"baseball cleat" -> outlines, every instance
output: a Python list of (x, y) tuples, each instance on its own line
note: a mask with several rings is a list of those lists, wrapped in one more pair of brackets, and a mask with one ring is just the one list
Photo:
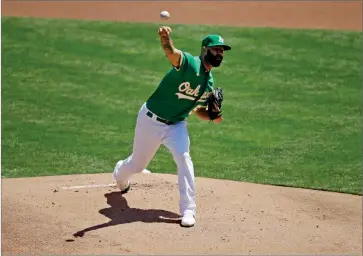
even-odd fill
[(186, 212), (182, 218), (181, 222), (181, 226), (186, 227), (191, 227), (195, 225), (196, 219), (195, 221), (195, 217), (192, 213), (188, 212), (187, 213)]
[(122, 184), (118, 182), (117, 183), (117, 187), (121, 190), (121, 194), (123, 194), (127, 193), (130, 189), (131, 185), (130, 187), (130, 183), (129, 181), (125, 184), (127, 185)]
[(118, 170), (124, 161), (123, 160), (119, 160), (116, 165), (114, 169), (113, 176), (116, 181), (116, 184), (119, 189), (120, 189), (122, 194), (127, 193), (130, 189), (130, 182), (128, 181), (125, 183), (121, 183), (121, 182), (116, 180), (116, 174)]

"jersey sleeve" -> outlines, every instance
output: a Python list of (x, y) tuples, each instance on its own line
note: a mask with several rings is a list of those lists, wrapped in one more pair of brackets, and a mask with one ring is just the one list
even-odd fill
[(194, 60), (194, 57), (190, 54), (186, 52), (182, 51), (180, 52), (182, 53), (181, 56), (179, 66), (173, 66), (176, 71), (184, 71), (188, 69), (188, 68)]

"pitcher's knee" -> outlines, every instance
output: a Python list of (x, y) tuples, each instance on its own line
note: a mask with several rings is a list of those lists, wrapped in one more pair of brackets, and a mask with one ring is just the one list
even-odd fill
[(182, 164), (191, 163), (192, 160), (189, 152), (184, 152), (180, 153), (175, 153), (174, 156), (174, 161), (178, 164), (176, 165)]
[(180, 153), (174, 153), (173, 157), (174, 157), (175, 160), (191, 159), (191, 157), (189, 153), (190, 152), (182, 152)]

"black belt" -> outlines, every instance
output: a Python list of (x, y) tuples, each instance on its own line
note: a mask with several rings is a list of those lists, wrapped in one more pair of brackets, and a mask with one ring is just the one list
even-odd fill
[[(161, 118), (157, 116), (156, 119), (158, 121), (164, 123), (168, 125), (170, 125), (174, 124), (174, 122), (167, 120)], [(149, 111), (145, 114), (151, 118), (153, 117), (153, 113), (152, 113)]]

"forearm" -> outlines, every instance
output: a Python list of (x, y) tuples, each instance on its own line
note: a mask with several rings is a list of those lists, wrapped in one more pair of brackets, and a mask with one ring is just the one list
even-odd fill
[(176, 67), (177, 67), (180, 65), (181, 57), (181, 53), (174, 45), (172, 40), (169, 35), (161, 35), (160, 38), (161, 45), (164, 52), (167, 57), (172, 65)]
[[(199, 119), (208, 121), (210, 120), (207, 109), (205, 108), (200, 108), (196, 110), (195, 109), (194, 113)], [(212, 121), (215, 123), (218, 123), (222, 121), (222, 116), (218, 118)]]
[(160, 38), (161, 45), (167, 57), (168, 56), (175, 54), (177, 51), (176, 47), (174, 45), (172, 40), (169, 35), (161, 35)]
[(208, 112), (207, 112), (205, 108), (201, 109), (201, 108), (194, 111), (194, 112), (196, 116), (202, 120), (209, 120)]

